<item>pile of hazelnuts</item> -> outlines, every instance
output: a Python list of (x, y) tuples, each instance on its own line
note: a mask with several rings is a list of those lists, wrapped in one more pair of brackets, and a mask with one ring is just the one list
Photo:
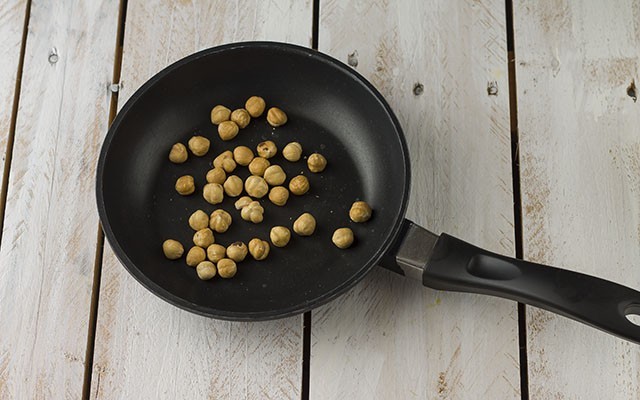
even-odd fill
[[(306, 194), (310, 188), (309, 180), (303, 175), (298, 175), (290, 179), (288, 185), (284, 186), (287, 176), (280, 165), (271, 165), (270, 159), (276, 155), (278, 150), (275, 142), (267, 140), (258, 144), (256, 148), (257, 157), (248, 146), (239, 146), (223, 152), (215, 157), (212, 163), (213, 168), (206, 173), (202, 196), (209, 204), (216, 205), (222, 203), (225, 196), (240, 198), (233, 204), (243, 220), (256, 224), (263, 222), (265, 211), (259, 201), (266, 196), (275, 206), (285, 206), (291, 194), (298, 196)], [(193, 244), (186, 255), (186, 265), (195, 267), (198, 277), (203, 280), (212, 279), (216, 274), (223, 278), (231, 278), (237, 273), (237, 263), (241, 262), (250, 254), (257, 262), (266, 259), (270, 251), (270, 242), (258, 238), (251, 239), (248, 244), (238, 241), (226, 247), (215, 243), (214, 233), (226, 233), (233, 221), (232, 215), (220, 208), (209, 214), (202, 210), (198, 210), (191, 214), (188, 221), (190, 227), (194, 230)], [(225, 142), (235, 138), (240, 130), (248, 126), (252, 118), (259, 118), (267, 108), (264, 99), (254, 95), (246, 101), (245, 107), (233, 111), (222, 105), (216, 105), (211, 111), (211, 122), (217, 126), (219, 136)], [(190, 152), (197, 157), (204, 157), (210, 149), (210, 140), (202, 136), (193, 136), (186, 145), (175, 142), (169, 153), (169, 161), (178, 164), (186, 162)], [(303, 213), (293, 223), (293, 231), (300, 236), (312, 236), (316, 228), (316, 219), (309, 213)], [(349, 216), (353, 222), (366, 222), (371, 218), (372, 209), (365, 201), (356, 201), (350, 209)], [(270, 231), (270, 241), (275, 247), (284, 247), (290, 242), (291, 232), (286, 226), (273, 226)], [(350, 228), (344, 227), (336, 230), (332, 237), (333, 243), (340, 249), (350, 248), (354, 241), (354, 234)], [(178, 240), (168, 239), (163, 242), (163, 251), (166, 258), (176, 260), (184, 255), (184, 246)], [(174, 183), (177, 194), (187, 197), (196, 191), (193, 175), (183, 175)], [(282, 155), (289, 163), (301, 160), (303, 149), (299, 142), (290, 142), (283, 148)], [(274, 128), (286, 124), (288, 120), (286, 113), (277, 107), (271, 107), (267, 112), (266, 121)], [(327, 165), (326, 157), (318, 153), (313, 153), (307, 159), (307, 167), (311, 173), (323, 172)], [(247, 167), (251, 174), (245, 181), (232, 173), (238, 166)], [(247, 195), (240, 197), (244, 189)]]

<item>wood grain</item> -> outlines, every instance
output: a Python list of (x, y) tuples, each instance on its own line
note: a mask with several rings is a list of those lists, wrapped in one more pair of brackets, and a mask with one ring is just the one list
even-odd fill
[[(410, 149), (413, 177), (408, 217), (436, 232), (445, 231), (504, 254), (514, 255), (513, 206), (510, 147), (507, 62), (504, 1), (455, 2), (414, 0), (401, 2), (323, 1), (320, 8), (320, 49), (353, 66), (373, 83), (389, 101), (404, 128)], [(520, 399), (516, 306), (513, 302), (474, 295), (437, 292), (383, 270), (376, 270), (347, 295), (312, 314), (311, 399), (467, 398)], [(488, 82), (496, 82), (498, 94), (490, 96), (487, 92)]]
[[(158, 299), (135, 281), (119, 263), (107, 244), (104, 256), (91, 395), (95, 399), (130, 398), (215, 398), (280, 399), (300, 397), (302, 354), (302, 317), (297, 317), (266, 323), (234, 323), (203, 318), (178, 309)], [(122, 73), (123, 88), (119, 101), (120, 107), (136, 89), (156, 72), (177, 59), (204, 48), (233, 41), (269, 39), (310, 45), (312, 12), (310, 1), (282, 0), (268, 3), (256, 0), (229, 1), (191, 1), (155, 0), (151, 1), (129, 1), (125, 34)]]
[[(626, 92), (633, 79), (638, 83), (640, 68), (640, 1), (621, 1), (610, 3), (561, 1), (514, 3), (515, 50), (517, 71), (523, 213), (524, 252), (527, 259), (597, 275), (640, 290), (640, 106)], [(588, 398), (627, 399), (636, 398), (640, 392), (640, 352), (636, 346), (562, 317), (531, 307), (527, 313), (530, 383), (531, 398), (583, 399)]]
[(0, 38), (2, 38), (2, 46), (0, 46), (0, 181), (4, 179), (4, 173), (7, 145), (11, 122), (18, 69), (27, 1), (25, 0), (11, 0), (0, 3)]
[[(79, 398), (82, 390), (96, 240), (97, 215), (93, 193), (95, 166), (102, 138), (107, 129), (109, 98), (107, 84), (112, 72), (118, 5), (112, 1), (37, 1), (33, 0), (25, 56), (23, 79), (8, 190), (4, 228), (0, 250), (0, 319), (3, 332), (0, 336), (0, 399), (54, 399)], [(57, 48), (58, 62), (50, 62), (49, 55), (51, 47)], [(13, 16), (21, 21), (23, 15)]]

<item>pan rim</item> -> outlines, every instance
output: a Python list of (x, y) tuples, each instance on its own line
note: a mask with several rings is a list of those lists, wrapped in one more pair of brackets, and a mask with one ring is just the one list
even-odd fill
[[(238, 321), (256, 321), (280, 319), (300, 314), (316, 308), (333, 300), (353, 287), (365, 277), (391, 248), (401, 230), (408, 205), (411, 177), (410, 163), (407, 143), (401, 126), (395, 114), (380, 92), (365, 78), (355, 70), (335, 58), (316, 50), (289, 43), (269, 41), (245, 41), (225, 44), (204, 49), (183, 58), (164, 68), (149, 79), (133, 93), (117, 114), (108, 130), (103, 142), (96, 171), (96, 196), (98, 212), (103, 231), (116, 257), (136, 280), (149, 291), (172, 305), (199, 315), (223, 320)], [(119, 127), (129, 111), (146, 92), (165, 77), (175, 70), (200, 58), (227, 51), (254, 48), (283, 50), (312, 57), (323, 63), (327, 63), (352, 77), (365, 87), (383, 108), (396, 131), (396, 136), (401, 150), (402, 164), (405, 177), (404, 181), (401, 205), (395, 212), (393, 223), (381, 245), (353, 276), (332, 289), (313, 299), (290, 307), (256, 312), (242, 312), (222, 310), (193, 303), (170, 292), (148, 278), (127, 255), (113, 231), (105, 205), (103, 193), (103, 178), (106, 160), (112, 142)]]

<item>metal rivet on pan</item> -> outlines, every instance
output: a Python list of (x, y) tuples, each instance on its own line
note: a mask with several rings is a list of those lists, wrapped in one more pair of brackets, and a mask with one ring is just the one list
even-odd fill
[(348, 65), (349, 65), (355, 68), (356, 67), (358, 66), (358, 54), (357, 50), (354, 50), (352, 53), (348, 54)]
[(59, 58), (58, 52), (56, 47), (52, 47), (50, 50), (48, 57), (48, 60), (50, 64), (54, 64), (58, 62)]
[(424, 92), (424, 87), (421, 83), (417, 82), (419, 83), (415, 83), (413, 87), (413, 93), (415, 96), (419, 96), (423, 94)]
[(498, 88), (497, 83), (496, 81), (489, 81), (487, 85), (487, 91), (488, 95), (493, 96), (497, 96), (498, 92)]
[(118, 83), (113, 83), (109, 85), (109, 90), (113, 93), (117, 93), (121, 87), (122, 86)]

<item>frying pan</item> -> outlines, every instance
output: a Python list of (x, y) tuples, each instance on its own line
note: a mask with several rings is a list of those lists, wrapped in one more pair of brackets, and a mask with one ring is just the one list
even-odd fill
[[(404, 218), (411, 183), (407, 146), (399, 123), (380, 93), (358, 73), (333, 58), (313, 50), (288, 44), (267, 42), (246, 42), (214, 47), (182, 59), (156, 74), (131, 97), (116, 117), (104, 141), (97, 169), (97, 204), (104, 232), (118, 259), (143, 286), (171, 304), (202, 315), (229, 320), (265, 320), (289, 316), (310, 310), (339, 296), (359, 281), (379, 263), (435, 289), (481, 293), (527, 303), (568, 317), (640, 344), (640, 329), (625, 317), (640, 312), (640, 293), (618, 284), (567, 270), (530, 263), (488, 252), (444, 233), (436, 235)], [(281, 148), (290, 141), (302, 142), (305, 155), (320, 151), (330, 162), (322, 174), (309, 174), (304, 162), (290, 163), (278, 156), (270, 161), (283, 167), (289, 178), (301, 173), (309, 178), (312, 190), (304, 196), (292, 196), (285, 207), (277, 207), (264, 200), (265, 218), (261, 225), (242, 221), (228, 196), (219, 206), (210, 205), (198, 194), (214, 156), (241, 144), (254, 148), (262, 140), (272, 140)], [(303, 212), (311, 212), (319, 222), (315, 235), (305, 238), (294, 235), (286, 248), (273, 248), (266, 261), (246, 260), (239, 264), (235, 278), (200, 281), (184, 261), (170, 261), (163, 257), (161, 242), (172, 237), (190, 248), (192, 232), (187, 223), (188, 216), (198, 208), (209, 212), (221, 207), (232, 213), (234, 221), (227, 233), (216, 235), (216, 242), (226, 245), (238, 240), (247, 242), (254, 237), (268, 239), (272, 225), (290, 225)], [(265, 97), (268, 106), (279, 106), (290, 116), (287, 124), (273, 130), (262, 117), (256, 119), (231, 142), (221, 142), (208, 116), (215, 103), (238, 109), (251, 94)], [(166, 157), (173, 142), (184, 142), (197, 133), (212, 140), (212, 148), (204, 158), (191, 156), (185, 164), (171, 164)], [(349, 206), (357, 199), (366, 200), (375, 210), (372, 220), (357, 225), (348, 219)], [(344, 225), (352, 228), (357, 239), (354, 247), (342, 251), (330, 243), (333, 230)], [(173, 188), (176, 178), (186, 174), (195, 176), (197, 189), (193, 196), (179, 196)], [(248, 174), (245, 167), (233, 172), (244, 179)]]

